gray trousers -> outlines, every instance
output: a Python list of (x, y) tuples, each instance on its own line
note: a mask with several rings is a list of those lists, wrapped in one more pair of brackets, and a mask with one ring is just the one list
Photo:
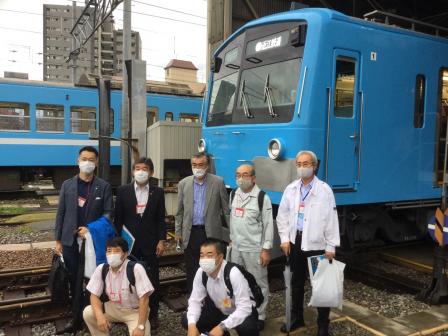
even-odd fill
[(257, 310), (258, 310), (259, 320), (266, 320), (266, 310), (268, 302), (269, 296), (269, 289), (267, 267), (262, 267), (260, 263), (260, 252), (246, 252), (237, 250), (235, 247), (232, 247), (231, 252), (231, 262), (238, 264), (242, 266), (253, 275), (262, 291), (264, 297), (264, 301)]

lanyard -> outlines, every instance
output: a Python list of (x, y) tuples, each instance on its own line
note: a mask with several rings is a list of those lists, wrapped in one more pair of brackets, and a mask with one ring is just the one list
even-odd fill
[(302, 197), (302, 191), (300, 187), (300, 192), (301, 202), (305, 202), (306, 199), (310, 192), (312, 188), (312, 185), (311, 187), (308, 191), (304, 197)]
[[(121, 273), (119, 276), (120, 280), (119, 285), (117, 292), (116, 292), (113, 291), (112, 282), (113, 271), (111, 269), (109, 274), (109, 280), (110, 292), (112, 299), (111, 301), (113, 301), (121, 303), (121, 296), (122, 284), (124, 276), (125, 271), (127, 271), (124, 268), (122, 268)], [(115, 296), (115, 294), (118, 294), (118, 297)], [(123, 267), (123, 264), (120, 266)]]

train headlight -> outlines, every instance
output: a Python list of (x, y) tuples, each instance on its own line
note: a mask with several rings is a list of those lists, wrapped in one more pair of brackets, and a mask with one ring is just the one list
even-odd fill
[(278, 160), (283, 156), (284, 151), (284, 147), (279, 139), (272, 139), (269, 141), (268, 148), (268, 154), (271, 159)]
[(206, 143), (204, 139), (200, 139), (198, 143), (198, 151), (201, 153), (205, 153), (206, 149)]

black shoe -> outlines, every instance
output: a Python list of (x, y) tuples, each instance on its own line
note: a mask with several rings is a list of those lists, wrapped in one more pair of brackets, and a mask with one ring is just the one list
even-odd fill
[(150, 326), (151, 330), (157, 330), (159, 327), (159, 321), (158, 317), (151, 317), (149, 318)]
[(67, 333), (75, 333), (80, 330), (82, 329), (82, 327), (80, 323), (73, 322), (75, 321), (73, 320), (68, 321), (66, 324), (62, 329), (58, 330), (56, 330), (56, 335), (61, 335)]
[[(305, 325), (303, 319), (293, 319), (291, 322), (290, 330), (288, 331), (292, 331), (301, 327), (304, 327)], [(286, 333), (288, 332), (286, 327), (286, 323), (285, 323), (281, 326), (280, 330), (281, 332)]]
[(329, 331), (329, 324), (328, 323), (324, 324), (318, 325), (318, 329), (317, 336), (330, 336)]
[(265, 321), (263, 320), (258, 320), (257, 325), (259, 331), (262, 331), (264, 329), (265, 325)]

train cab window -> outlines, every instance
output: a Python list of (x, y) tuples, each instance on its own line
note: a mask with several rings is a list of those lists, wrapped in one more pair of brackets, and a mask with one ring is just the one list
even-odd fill
[(146, 112), (147, 114), (147, 127), (151, 126), (152, 125), (156, 122), (158, 121), (159, 111), (158, 112), (158, 107), (154, 106), (147, 106)]
[(354, 114), (354, 100), (355, 78), (356, 72), (355, 74), (356, 62), (354, 59), (346, 57), (338, 57), (336, 61), (335, 95), (334, 100), (334, 113), (335, 117), (344, 118), (352, 118)]
[(0, 131), (30, 131), (30, 125), (29, 104), (24, 103), (12, 102), (0, 102)]
[(166, 112), (165, 115), (165, 120), (168, 121), (173, 121), (173, 113), (171, 112)]
[(64, 132), (64, 105), (40, 104), (36, 104), (36, 127), (37, 131), (42, 132)]
[(425, 76), (420, 74), (416, 76), (415, 95), (414, 118), (414, 128), (423, 128), (424, 118), (425, 93)]
[(96, 129), (96, 108), (94, 107), (75, 106), (71, 106), (71, 132), (76, 133), (88, 133), (90, 129)]
[(181, 113), (180, 118), (180, 122), (192, 122), (196, 123), (199, 122), (199, 119), (198, 115), (193, 114)]

